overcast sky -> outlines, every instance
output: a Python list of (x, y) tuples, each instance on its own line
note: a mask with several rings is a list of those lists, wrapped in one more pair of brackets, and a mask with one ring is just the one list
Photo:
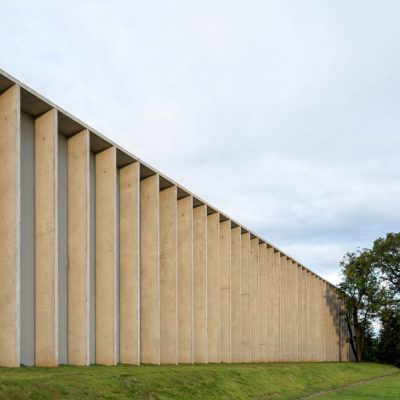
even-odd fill
[(383, 0), (245, 1), (143, 1), (20, 1), (0, 0), (0, 67), (89, 124), (107, 136), (331, 281), (337, 282), (338, 264), (345, 252), (370, 245), (374, 239), (390, 231), (400, 231), (400, 1)]

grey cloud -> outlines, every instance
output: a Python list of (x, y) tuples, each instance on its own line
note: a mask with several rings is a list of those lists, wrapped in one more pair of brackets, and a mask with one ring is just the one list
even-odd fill
[(170, 1), (72, 1), (63, 3), (46, 0), (13, 2), (0, 1), (4, 16), (0, 29), (0, 66), (201, 196), (325, 276), (335, 278), (339, 260), (346, 251), (369, 245), (374, 238), (390, 230), (398, 230), (399, 213), (400, 129), (400, 27), (398, 23), (400, 4), (396, 1), (263, 1)]

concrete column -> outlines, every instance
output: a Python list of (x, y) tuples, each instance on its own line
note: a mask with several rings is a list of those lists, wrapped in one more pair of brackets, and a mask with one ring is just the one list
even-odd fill
[(259, 324), (259, 361), (266, 362), (268, 357), (267, 356), (267, 251), (265, 243), (259, 243), (259, 279), (258, 286)]
[(334, 331), (334, 335), (335, 341), (333, 350), (334, 354), (334, 360), (336, 361), (340, 361), (341, 359), (340, 352), (341, 352), (340, 348), (341, 344), (340, 342), (341, 336), (340, 332), (341, 326), (340, 304), (340, 301), (337, 292), (335, 288), (332, 288), (335, 294), (335, 316)]
[(251, 362), (250, 340), (251, 342), (250, 329), (250, 286), (251, 282), (250, 277), (250, 233), (242, 233), (241, 240), (241, 268), (242, 272), (241, 293), (241, 334), (242, 338), (241, 349), (241, 362)]
[(310, 321), (309, 341), (310, 351), (310, 361), (316, 361), (317, 357), (316, 355), (318, 346), (317, 342), (316, 331), (316, 318), (315, 318), (317, 310), (316, 301), (316, 280), (314, 274), (310, 273), (310, 309), (309, 313), (310, 313), (309, 317)]
[(34, 124), (35, 128), (35, 365), (40, 366), (58, 366), (58, 281), (57, 277), (58, 271), (57, 231), (58, 233), (57, 178), (58, 174), (57, 167), (58, 144), (57, 111), (53, 109), (36, 119)]
[(202, 205), (193, 209), (193, 297), (193, 361), (196, 363), (207, 363), (207, 205)]
[(324, 301), (323, 296), (323, 283), (322, 281), (318, 276), (317, 281), (317, 291), (316, 296), (318, 311), (316, 315), (317, 319), (317, 324), (318, 352), (317, 361), (324, 361), (324, 346), (325, 342), (324, 331), (324, 318), (323, 313), (324, 315), (323, 305)]
[(177, 187), (173, 186), (160, 191), (160, 362), (163, 364), (174, 364), (178, 363), (177, 344), (178, 315), (177, 308)]
[(298, 333), (298, 361), (303, 361), (304, 357), (304, 352), (303, 354), (304, 346), (304, 318), (305, 320), (304, 311), (304, 291), (303, 268), (299, 265), (297, 265), (298, 292), (298, 302), (297, 307), (298, 321), (297, 325)]
[(281, 255), (280, 269), (281, 274), (280, 285), (280, 357), (279, 361), (288, 361), (288, 357), (287, 355), (288, 351), (287, 346), (287, 288), (288, 279), (287, 272), (287, 258), (285, 255)]
[(241, 362), (241, 227), (238, 226), (231, 229), (231, 235), (231, 362), (236, 363)]
[(95, 155), (95, 180), (96, 184), (95, 215), (96, 226), (95, 239), (96, 285), (96, 363), (100, 364), (111, 365), (116, 364), (116, 283), (116, 263), (117, 257), (116, 234), (117, 182), (116, 159), (116, 147), (111, 147)]
[(281, 334), (280, 318), (281, 308), (281, 255), (279, 251), (274, 251), (273, 274), (273, 333), (273, 346), (274, 350), (273, 361), (280, 361), (281, 346), (281, 342), (280, 338)]
[(207, 321), (208, 343), (208, 362), (212, 363), (216, 363), (220, 362), (220, 342), (219, 338), (220, 312), (220, 277), (219, 254), (219, 213), (215, 213), (207, 216)]
[(306, 361), (309, 359), (308, 344), (309, 335), (308, 326), (308, 318), (309, 310), (308, 303), (309, 297), (308, 286), (308, 272), (304, 267), (302, 270), (302, 283), (303, 287), (302, 296), (302, 310), (303, 319), (302, 317), (303, 322), (302, 326), (303, 338), (302, 352), (303, 356), (301, 360)]
[(311, 334), (312, 342), (311, 346), (312, 354), (312, 361), (318, 361), (320, 353), (320, 333), (318, 317), (320, 314), (320, 309), (318, 287), (318, 279), (313, 273), (311, 280), (311, 292), (312, 298), (310, 314), (311, 320)]
[(287, 267), (288, 282), (287, 297), (288, 302), (287, 305), (287, 334), (286, 336), (288, 352), (288, 361), (298, 361), (298, 340), (297, 317), (298, 319), (297, 306), (298, 302), (297, 295), (298, 288), (297, 287), (297, 276), (296, 263), (289, 259), (288, 258)]
[(220, 301), (220, 362), (227, 363), (231, 363), (231, 281), (231, 220), (227, 220), (220, 223)]
[(306, 288), (305, 293), (306, 293), (305, 316), (306, 316), (305, 321), (305, 361), (312, 361), (312, 350), (313, 340), (311, 326), (311, 302), (313, 298), (312, 295), (312, 286), (311, 284), (312, 280), (312, 276), (310, 272), (306, 270), (305, 273), (306, 274), (305, 279), (305, 284)]
[(120, 185), (119, 190), (119, 216), (120, 220), (119, 227), (119, 261), (120, 265), (119, 278), (120, 314), (119, 318), (120, 330), (120, 362), (126, 364), (140, 364), (140, 242), (140, 190), (139, 186), (140, 182), (140, 164), (136, 162), (119, 169), (119, 181)]
[(274, 343), (273, 339), (274, 321), (273, 315), (274, 317), (274, 248), (269, 246), (267, 248), (267, 306), (266, 310), (267, 314), (267, 361), (274, 361)]
[(322, 326), (322, 360), (325, 361), (331, 360), (332, 343), (331, 342), (332, 338), (331, 331), (330, 317), (329, 302), (329, 289), (325, 281), (321, 281), (321, 293), (322, 313), (321, 317), (322, 321), (321, 320)]
[(89, 276), (90, 254), (89, 242), (90, 228), (90, 171), (89, 167), (90, 157), (89, 131), (85, 130), (68, 139), (68, 206), (68, 297), (68, 364), (79, 365), (89, 365)]
[(259, 239), (255, 237), (250, 242), (250, 317), (251, 321), (250, 330), (251, 340), (250, 338), (251, 347), (250, 345), (251, 353), (251, 362), (259, 362), (259, 321), (258, 298), (258, 268), (259, 246)]
[(293, 298), (293, 315), (294, 313), (293, 322), (293, 331), (292, 333), (294, 337), (293, 348), (293, 361), (299, 361), (299, 347), (300, 343), (299, 320), (301, 317), (298, 312), (299, 296), (299, 290), (298, 267), (296, 262), (292, 262), (292, 272), (294, 289)]
[(340, 361), (349, 361), (349, 343), (347, 343), (348, 333), (348, 329), (346, 324), (345, 317), (342, 313), (344, 310), (344, 305), (343, 301), (339, 301), (340, 326)]
[(294, 295), (295, 287), (294, 289), (293, 270), (293, 264), (291, 259), (287, 259), (286, 280), (286, 286), (287, 290), (286, 295), (286, 314), (285, 318), (286, 328), (286, 333), (285, 337), (286, 345), (286, 361), (294, 361), (294, 343), (296, 339), (295, 337), (294, 326), (295, 311), (294, 308)]
[(11, 367), (20, 367), (20, 224), (21, 220), (20, 211), (20, 146), (21, 138), (20, 87), (15, 85), (0, 95), (0, 157), (1, 161), (0, 184), (0, 278), (1, 285), (0, 296), (0, 366)]
[(193, 363), (193, 267), (193, 197), (189, 196), (178, 200), (177, 208), (177, 226), (178, 248), (178, 363)]
[(338, 311), (338, 300), (334, 289), (328, 284), (326, 284), (326, 289), (330, 300), (327, 305), (327, 321), (328, 319), (327, 327), (329, 338), (330, 345), (329, 346), (329, 359), (333, 361), (338, 361), (338, 346), (339, 348), (338, 337), (339, 320)]
[(140, 234), (141, 254), (141, 263), (140, 267), (141, 273), (141, 307), (140, 311), (141, 331), (141, 363), (156, 364), (160, 364), (160, 315), (159, 280), (160, 276), (159, 263), (160, 258), (159, 247), (159, 175), (153, 175), (141, 181), (141, 202), (140, 206), (141, 212), (141, 230)]

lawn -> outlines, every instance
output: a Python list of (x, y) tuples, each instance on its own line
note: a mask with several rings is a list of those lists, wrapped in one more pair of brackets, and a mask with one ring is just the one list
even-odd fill
[[(100, 366), (80, 367), (64, 366), (52, 369), (24, 367), (17, 369), (0, 368), (0, 399), (36, 399), (78, 399), (82, 400), (93, 399), (262, 399), (293, 399), (300, 398), (309, 394), (380, 376), (396, 373), (396, 368), (377, 364), (331, 363), (274, 363), (269, 364), (248, 364), (157, 366), (122, 366), (108, 367)], [(389, 382), (395, 381), (397, 378), (389, 378)]]
[(322, 399), (331, 400), (376, 400), (374, 399), (387, 400), (400, 399), (400, 375), (396, 375), (373, 381), (355, 385), (351, 387), (340, 389), (332, 393), (321, 396), (315, 397), (315, 399), (322, 400)]

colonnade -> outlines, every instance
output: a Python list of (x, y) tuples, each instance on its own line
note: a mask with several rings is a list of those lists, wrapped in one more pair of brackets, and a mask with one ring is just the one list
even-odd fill
[(0, 366), (36, 365), (40, 366), (104, 364), (142, 364), (216, 363), (299, 361), (346, 361), (350, 357), (340, 302), (333, 286), (275, 247), (159, 173), (76, 121), (74, 126), (62, 111), (49, 104), (40, 113), (29, 103), (23, 104), (28, 89), (11, 83), (0, 95), (0, 243)]

